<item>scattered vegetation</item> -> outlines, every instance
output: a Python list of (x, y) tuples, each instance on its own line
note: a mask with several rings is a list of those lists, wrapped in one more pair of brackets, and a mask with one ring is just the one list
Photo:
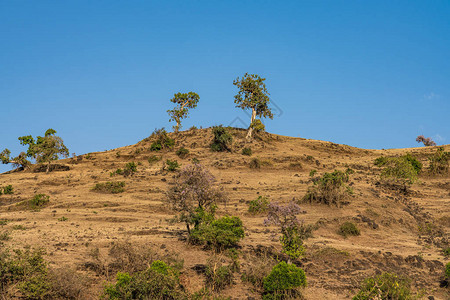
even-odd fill
[(262, 298), (266, 300), (273, 299), (284, 299), (290, 297), (298, 299), (300, 294), (297, 288), (306, 287), (307, 284), (305, 272), (300, 268), (292, 264), (288, 264), (285, 262), (281, 262), (274, 266), (270, 274), (265, 278), (263, 284), (265, 293)]
[(411, 281), (407, 278), (398, 276), (398, 275), (390, 273), (383, 273), (383, 274), (368, 278), (364, 281), (359, 291), (355, 297), (353, 297), (353, 300), (360, 300), (383, 299), (395, 299), (404, 300), (415, 299), (414, 295), (411, 293), (410, 286)]
[(189, 153), (189, 150), (183, 147), (179, 148), (176, 152), (176, 155), (181, 158), (182, 158), (182, 159), (187, 157)]
[(5, 195), (9, 195), (14, 193), (14, 189), (12, 185), (6, 185), (8, 186), (0, 187), (0, 195), (5, 194)]
[(437, 145), (430, 137), (426, 138), (422, 135), (421, 135), (417, 137), (416, 140), (419, 143), (423, 143), (425, 147), (426, 146), (435, 146)]
[(412, 185), (418, 178), (418, 174), (416, 168), (412, 163), (405, 155), (401, 157), (387, 157), (382, 165), (385, 168), (383, 168), (380, 176), (382, 181), (386, 184), (393, 186), (398, 186), (406, 191), (408, 186)]
[(169, 137), (168, 134), (164, 128), (160, 128), (162, 129), (155, 129), (155, 130), (150, 137), (150, 139), (154, 139), (154, 142), (151, 144), (150, 149), (152, 151), (159, 151), (173, 148), (175, 144), (175, 140)]
[(311, 202), (316, 202), (329, 205), (341, 205), (346, 198), (353, 193), (352, 189), (346, 184), (349, 182), (349, 171), (344, 172), (342, 171), (336, 170), (331, 173), (326, 173), (321, 177), (313, 177), (313, 186), (309, 188), (306, 194), (303, 198), (303, 201)]
[(158, 156), (154, 155), (151, 156), (147, 158), (149, 159), (147, 159), (150, 164), (154, 164), (156, 162), (160, 161), (162, 158)]
[(108, 193), (115, 194), (124, 192), (125, 182), (121, 181), (117, 182), (113, 182), (99, 183), (94, 186), (93, 191), (99, 192), (102, 193)]
[(49, 196), (45, 194), (36, 194), (29, 202), (32, 209), (37, 209), (44, 206), (49, 202), (50, 196)]
[(233, 273), (232, 268), (228, 265), (224, 265), (222, 261), (213, 258), (208, 260), (205, 274), (206, 278), (206, 284), (210, 287), (212, 291), (217, 292), (232, 284), (233, 280)]
[(130, 162), (126, 164), (124, 169), (120, 169), (120, 168), (115, 171), (110, 173), (110, 175), (111, 177), (117, 175), (122, 175), (126, 177), (133, 175), (136, 171), (137, 173), (137, 167), (136, 163), (132, 162)]
[(252, 169), (260, 169), (261, 167), (261, 160), (258, 158), (254, 158), (250, 161), (249, 166)]
[(173, 128), (175, 132), (178, 132), (181, 127), (181, 120), (187, 117), (190, 109), (196, 108), (200, 98), (199, 95), (193, 92), (187, 93), (180, 93), (174, 94), (174, 97), (169, 100), (177, 106), (173, 109), (167, 111), (170, 117), (170, 121), (175, 121), (176, 125)]
[(229, 130), (221, 125), (219, 126), (214, 126), (212, 129), (213, 136), (213, 140), (210, 146), (211, 150), (216, 152), (231, 151), (231, 146), (233, 139), (231, 133), (228, 131)]
[(436, 153), (429, 157), (429, 170), (430, 174), (435, 175), (440, 175), (447, 174), (449, 169), (450, 152), (445, 152), (443, 147), (441, 147), (437, 149)]
[(268, 208), (270, 203), (267, 197), (259, 196), (257, 199), (250, 201), (249, 205), (248, 212), (252, 214), (259, 214), (267, 212)]
[(242, 155), (251, 156), (252, 154), (252, 149), (247, 147), (245, 148), (243, 148), (242, 151)]
[(360, 231), (354, 223), (350, 222), (344, 222), (339, 228), (338, 233), (346, 238), (348, 236), (358, 236), (360, 235)]

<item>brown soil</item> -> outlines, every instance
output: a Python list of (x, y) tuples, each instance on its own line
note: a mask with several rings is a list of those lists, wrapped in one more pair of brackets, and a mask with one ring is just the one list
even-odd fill
[[(183, 167), (195, 157), (212, 172), (229, 197), (228, 203), (219, 206), (218, 215), (238, 215), (245, 225), (246, 235), (240, 244), (242, 267), (248, 263), (246, 258), (257, 255), (257, 248), (277, 254), (281, 248), (278, 240), (273, 238), (276, 228), (263, 226), (264, 215), (254, 216), (247, 213), (248, 202), (261, 195), (268, 196), (271, 201), (282, 203), (301, 200), (310, 184), (309, 170), (317, 169), (319, 174), (349, 167), (356, 172), (350, 177), (354, 193), (348, 205), (341, 207), (301, 203), (303, 213), (298, 217), (307, 224), (319, 224), (313, 236), (305, 241), (307, 255), (296, 263), (303, 267), (307, 276), (309, 286), (302, 291), (306, 299), (352, 299), (364, 278), (382, 272), (393, 272), (411, 277), (414, 291), (423, 291), (425, 297), (432, 296), (436, 299), (448, 299), (448, 290), (440, 286), (447, 258), (443, 257), (442, 248), (447, 247), (450, 228), (450, 176), (436, 177), (421, 175), (419, 180), (406, 195), (378, 184), (380, 169), (372, 163), (378, 156), (398, 156), (409, 152), (416, 156), (427, 166), (427, 156), (436, 151), (436, 147), (382, 150), (366, 150), (327, 142), (267, 134), (249, 144), (244, 141), (245, 131), (234, 130), (233, 152), (224, 153), (211, 152), (209, 146), (212, 136), (210, 128), (171, 134), (177, 142), (174, 151), (151, 152), (149, 138), (134, 145), (58, 161), (59, 167), (48, 173), (23, 171), (0, 174), (0, 186), (14, 185), (14, 195), (0, 195), (0, 220), (10, 220), (0, 230), (10, 232), (11, 238), (3, 244), (10, 248), (18, 248), (28, 245), (45, 248), (50, 266), (63, 266), (77, 270), (91, 279), (82, 299), (97, 299), (104, 281), (115, 276), (95, 272), (91, 266), (93, 249), (99, 248), (100, 253), (106, 253), (113, 243), (121, 241), (156, 249), (164, 253), (176, 253), (184, 262), (181, 278), (184, 285), (191, 293), (204, 287), (204, 276), (194, 270), (205, 263), (214, 252), (186, 244), (183, 224), (172, 224), (167, 220), (176, 215), (167, 204), (165, 195), (168, 185), (175, 173), (161, 171), (162, 161), (175, 158)], [(237, 273), (233, 285), (219, 293), (234, 299), (260, 299), (260, 291), (248, 283), (243, 283)], [(125, 181), (125, 193), (105, 194), (91, 191), (95, 184), (109, 181)], [(17, 203), (30, 199), (39, 192), (51, 196), (48, 205), (37, 212)], [(361, 230), (361, 235), (345, 238), (336, 232), (343, 221), (353, 221)], [(140, 162), (134, 175), (109, 177), (111, 172), (131, 161)], [(181, 159), (174, 152), (182, 145), (191, 151), (187, 158)], [(257, 156), (263, 162), (260, 169), (249, 169), (249, 161)], [(254, 152), (251, 157), (241, 155), (241, 148), (250, 146)], [(150, 165), (147, 158), (155, 154), (164, 159)], [(26, 230), (13, 230), (16, 225), (22, 225)]]

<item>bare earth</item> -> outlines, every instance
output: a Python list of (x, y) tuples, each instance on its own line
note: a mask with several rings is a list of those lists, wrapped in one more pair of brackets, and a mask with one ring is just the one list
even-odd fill
[[(307, 254), (299, 263), (307, 274), (308, 286), (303, 292), (306, 299), (351, 299), (363, 279), (378, 272), (393, 272), (411, 277), (414, 291), (423, 291), (426, 299), (432, 295), (436, 299), (449, 299), (448, 289), (440, 287), (447, 258), (443, 257), (442, 248), (447, 247), (450, 228), (450, 176), (436, 177), (422, 175), (406, 197), (376, 184), (381, 170), (372, 163), (379, 155), (394, 156), (412, 153), (428, 167), (427, 156), (436, 151), (436, 147), (383, 150), (367, 150), (315, 140), (308, 140), (268, 134), (250, 144), (254, 154), (250, 157), (242, 155), (241, 150), (244, 146), (244, 131), (235, 130), (232, 153), (212, 153), (208, 146), (212, 138), (211, 128), (170, 134), (176, 141), (175, 150), (183, 146), (191, 151), (186, 159), (177, 158), (175, 151), (150, 152), (151, 141), (145, 140), (134, 145), (58, 161), (58, 164), (69, 166), (69, 171), (54, 171), (49, 173), (25, 171), (11, 172), (0, 175), (0, 186), (13, 185), (15, 194), (0, 196), (0, 219), (11, 221), (0, 227), (1, 232), (9, 231), (11, 239), (4, 242), (4, 247), (19, 248), (29, 245), (46, 249), (46, 258), (52, 266), (72, 268), (91, 279), (82, 299), (97, 299), (106, 280), (113, 280), (114, 274), (98, 274), (89, 267), (93, 249), (99, 248), (101, 254), (105, 256), (113, 243), (124, 241), (170, 253), (176, 253), (184, 262), (181, 278), (183, 285), (192, 293), (204, 287), (204, 277), (195, 271), (194, 266), (205, 264), (213, 251), (186, 244), (183, 224), (171, 224), (168, 220), (176, 214), (167, 203), (165, 192), (175, 173), (161, 171), (162, 161), (151, 164), (146, 159), (155, 154), (165, 159), (177, 159), (182, 168), (195, 158), (210, 169), (229, 196), (229, 202), (219, 205), (218, 214), (239, 216), (243, 221), (247, 235), (241, 242), (241, 266), (244, 270), (249, 260), (260, 248), (276, 253), (281, 251), (279, 240), (273, 238), (276, 228), (263, 226), (264, 215), (254, 216), (248, 213), (248, 202), (261, 195), (269, 197), (272, 202), (287, 203), (301, 200), (310, 184), (309, 170), (317, 169), (319, 175), (329, 171), (351, 168), (356, 172), (350, 177), (354, 193), (348, 205), (341, 207), (300, 203), (303, 213), (298, 216), (307, 224), (319, 224), (313, 236), (305, 241)], [(243, 283), (237, 273), (233, 285), (219, 293), (234, 299), (260, 299), (260, 292), (248, 283)], [(95, 184), (109, 181), (126, 181), (125, 192), (118, 194), (102, 194), (91, 191)], [(50, 203), (39, 211), (32, 211), (16, 204), (39, 193), (50, 195)], [(353, 221), (361, 230), (361, 236), (344, 238), (336, 232), (343, 221)], [(142, 163), (134, 175), (110, 177), (110, 173), (132, 161)], [(249, 162), (256, 156), (264, 162), (261, 169), (249, 169)], [(17, 230), (17, 225), (22, 225), (26, 230)], [(450, 152), (450, 144), (444, 149)]]

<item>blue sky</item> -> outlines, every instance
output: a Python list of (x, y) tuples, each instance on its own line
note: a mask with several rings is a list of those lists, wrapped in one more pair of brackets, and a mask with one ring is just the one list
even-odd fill
[(72, 153), (79, 154), (110, 149), (135, 143), (148, 136), (156, 127), (172, 128), (166, 110), (171, 108), (170, 98), (177, 92), (195, 91), (201, 96), (198, 107), (183, 124), (185, 129), (193, 125), (205, 127), (220, 124), (228, 125), (237, 117), (248, 123), (248, 116), (234, 105), (233, 98), (237, 91), (232, 81), (247, 72), (264, 76), (271, 98), (278, 108), (274, 119), (266, 122), (267, 130), (273, 133), (335, 142), (365, 148), (394, 148), (418, 146), (414, 138), (421, 134), (433, 137), (438, 144), (450, 144), (450, 1), (211, 1), (0, 1), (0, 148), (10, 148), (14, 155), (23, 150), (16, 138), (23, 135), (42, 135), (47, 128), (56, 129)]

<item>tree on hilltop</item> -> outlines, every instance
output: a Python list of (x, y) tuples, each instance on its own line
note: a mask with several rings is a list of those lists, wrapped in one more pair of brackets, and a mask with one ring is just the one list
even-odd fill
[(242, 78), (238, 78), (232, 82), (239, 90), (237, 95), (235, 95), (235, 106), (245, 110), (248, 109), (252, 109), (251, 121), (246, 138), (248, 140), (252, 138), (252, 134), (254, 127), (262, 121), (256, 119), (256, 117), (267, 117), (273, 120), (273, 115), (269, 106), (270, 98), (264, 82), (266, 78), (261, 78), (259, 75), (246, 73)]
[(174, 94), (174, 97), (170, 101), (176, 104), (175, 108), (167, 111), (170, 117), (170, 122), (175, 120), (176, 124), (173, 128), (177, 133), (181, 126), (181, 120), (187, 117), (190, 109), (196, 108), (200, 98), (199, 95), (193, 92), (187, 93), (180, 93)]

